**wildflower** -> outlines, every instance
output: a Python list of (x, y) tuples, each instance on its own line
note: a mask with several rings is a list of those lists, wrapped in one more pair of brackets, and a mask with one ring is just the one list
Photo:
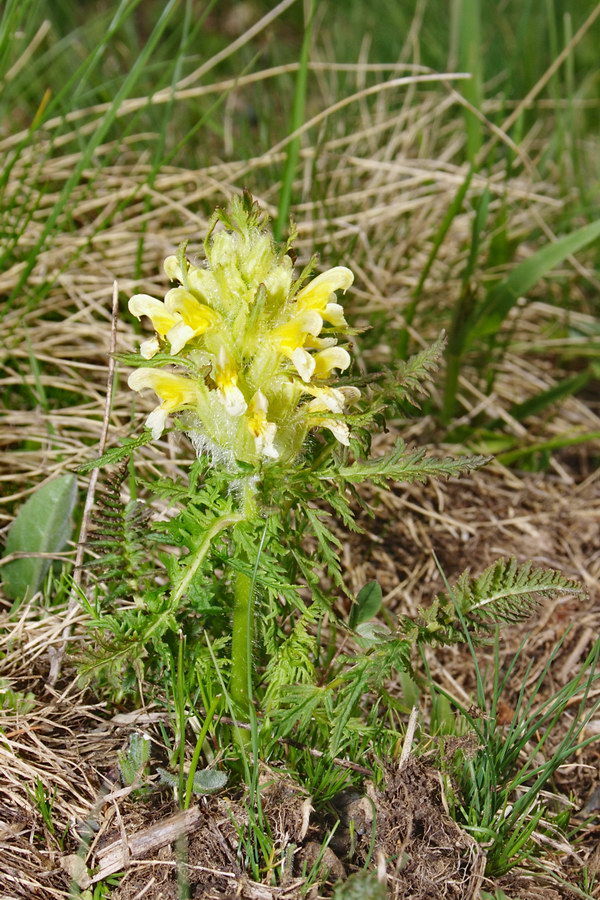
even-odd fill
[(318, 352), (314, 357), (315, 365), (313, 376), (316, 378), (323, 379), (329, 377), (333, 369), (337, 368), (343, 371), (349, 367), (351, 362), (350, 354), (345, 349), (338, 346), (332, 346)]
[[(149, 360), (167, 343), (172, 357), (186, 365), (186, 375), (154, 368), (139, 368), (128, 380), (133, 390), (153, 389), (161, 401), (145, 422), (156, 438), (163, 432), (169, 414), (186, 411), (185, 426), (198, 452), (210, 452), (214, 458), (260, 465), (263, 461), (293, 458), (300, 450), (309, 429), (326, 427), (346, 446), (350, 441), (345, 409), (361, 395), (357, 388), (335, 386), (336, 373), (346, 371), (351, 363), (350, 352), (339, 345), (333, 330), (344, 333), (348, 326), (335, 292), (346, 291), (353, 281), (353, 273), (342, 265), (323, 272), (296, 292), (291, 257), (275, 244), (255, 203), (235, 198), (226, 212), (215, 212), (206, 244), (206, 265), (194, 265), (181, 253), (166, 258), (163, 269), (175, 285), (166, 293), (164, 302), (147, 294), (137, 294), (128, 302), (132, 315), (149, 317), (156, 334), (141, 344), (140, 355)], [(219, 219), (225, 227), (216, 229)]]
[(323, 319), (316, 311), (307, 309), (273, 331), (271, 335), (271, 340), (280, 352), (289, 358), (304, 381), (309, 381), (315, 369), (315, 358), (303, 347), (308, 336), (317, 337), (323, 325)]
[(234, 363), (228, 356), (225, 348), (221, 347), (215, 367), (213, 376), (219, 393), (219, 397), (230, 416), (238, 416), (244, 413), (247, 408), (247, 404), (243, 393), (237, 385), (238, 379), (238, 373)]
[(343, 312), (343, 307), (336, 302), (330, 302), (333, 295), (335, 301), (335, 291), (340, 290), (346, 291), (353, 282), (354, 276), (350, 269), (339, 265), (327, 271), (318, 276), (299, 292), (296, 299), (296, 303), (299, 310), (313, 309), (319, 312), (323, 319), (337, 328), (348, 327)]
[[(128, 305), (130, 312), (138, 318), (144, 315), (150, 319), (158, 335), (167, 339), (171, 347), (171, 354), (176, 355), (194, 338), (204, 333), (219, 320), (218, 314), (209, 307), (201, 303), (190, 293), (182, 288), (174, 288), (166, 294), (164, 303), (148, 294), (137, 294), (131, 298)], [(159, 342), (155, 338), (145, 342), (139, 350), (144, 358), (152, 358), (159, 349)]]
[(279, 454), (277, 450), (274, 446), (274, 440), (277, 428), (275, 423), (267, 421), (268, 402), (264, 394), (259, 389), (253, 397), (248, 411), (247, 422), (247, 427), (254, 439), (257, 452), (259, 456), (265, 456), (273, 458), (278, 458)]
[(163, 402), (154, 409), (146, 419), (146, 425), (152, 432), (154, 439), (158, 439), (164, 430), (167, 416), (172, 413), (193, 405), (197, 397), (197, 387), (191, 379), (158, 369), (142, 367), (137, 369), (129, 376), (128, 383), (129, 387), (137, 392), (150, 387)]

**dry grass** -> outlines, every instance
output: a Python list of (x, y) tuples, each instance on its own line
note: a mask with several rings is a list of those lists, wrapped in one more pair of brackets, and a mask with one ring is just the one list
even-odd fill
[[(6, 314), (0, 384), (11, 401), (3, 415), (0, 516), (7, 526), (17, 505), (42, 482), (95, 456), (105, 405), (112, 283), (117, 279), (124, 314), (118, 328), (117, 351), (131, 351), (136, 340), (125, 299), (137, 290), (161, 294), (167, 286), (159, 264), (184, 239), (194, 251), (207, 223), (205, 212), (243, 186), (266, 183), (283, 156), (283, 144), (257, 159), (221, 161), (194, 172), (165, 166), (150, 189), (145, 182), (149, 164), (136, 156), (131, 137), (118, 166), (101, 167), (102, 158), (73, 195), (70, 211), (79, 231), (54, 235), (38, 259), (29, 284), (53, 280), (54, 286), (40, 306), (29, 309), (25, 299)], [(526, 476), (493, 464), (467, 481), (367, 494), (374, 513), (366, 538), (344, 536), (348, 578), (356, 589), (375, 575), (382, 584), (389, 609), (408, 612), (429, 601), (442, 584), (433, 556), (434, 550), (450, 580), (467, 565), (479, 571), (495, 558), (510, 555), (554, 567), (583, 581), (588, 600), (559, 599), (528, 626), (535, 673), (558, 638), (565, 637), (554, 677), (560, 685), (581, 661), (600, 629), (600, 488), (593, 460), (597, 444), (556, 455), (548, 473)], [(355, 325), (368, 325), (376, 313), (385, 313), (387, 329), (368, 352), (357, 348), (361, 367), (393, 359), (393, 338), (445, 210), (466, 174), (459, 160), (464, 136), (454, 113), (456, 95), (448, 83), (426, 93), (416, 80), (403, 89), (380, 83), (374, 104), (366, 104), (365, 67), (357, 72), (357, 94), (351, 118), (331, 110), (309, 130), (314, 145), (305, 147), (299, 196), (324, 198), (299, 202), (295, 208), (301, 253), (320, 247), (324, 264), (339, 260), (352, 266), (357, 278), (350, 315)], [(74, 852), (90, 843), (86, 858), (93, 865), (95, 842), (113, 828), (140, 827), (126, 797), (119, 795), (114, 761), (132, 726), (132, 718), (110, 719), (106, 709), (79, 690), (68, 666), (58, 689), (48, 685), (49, 649), (59, 647), (66, 622), (61, 608), (41, 609), (36, 598), (10, 620), (6, 603), (0, 620), (4, 672), (15, 690), (33, 693), (33, 709), (22, 715), (1, 710), (0, 841), (0, 892), (3, 898), (68, 897), (69, 877), (61, 866), (63, 847)], [(504, 410), (559, 379), (557, 342), (548, 328), (561, 313), (542, 298), (519, 311), (514, 338), (490, 397), (484, 396), (467, 370), (460, 386), (467, 421), (483, 408), (506, 421), (513, 434), (531, 441), (573, 431), (600, 431), (600, 409), (572, 398), (551, 415), (529, 421), (527, 431)], [(501, 166), (487, 180), (495, 204), (508, 203), (511, 232), (527, 234), (536, 226), (551, 234), (564, 202), (534, 173), (545, 135), (536, 130), (520, 144), (521, 172), (507, 180)], [(459, 289), (472, 218), (472, 203), (455, 220), (428, 282), (414, 344), (422, 344), (439, 331), (439, 308), (449, 309)], [(173, 858), (160, 855), (128, 873), (118, 897), (173, 897)], [(443, 686), (463, 701), (473, 685), (468, 654), (458, 649), (431, 655), (431, 667)], [(121, 384), (114, 390), (108, 443), (114, 445), (142, 422), (141, 402), (123, 386), (126, 372), (118, 368)], [(75, 159), (66, 154), (47, 163), (42, 176), (50, 186), (24, 240), (33, 247)], [(560, 775), (560, 789), (583, 803), (597, 777), (600, 755), (592, 746)], [(170, 435), (141, 453), (146, 470), (186, 468), (192, 449)], [(232, 896), (233, 882), (245, 897), (292, 897), (296, 887), (278, 890), (247, 884), (227, 876), (231, 889), (197, 896)], [(54, 799), (55, 835), (48, 833), (30, 796), (38, 781)], [(426, 418), (415, 424), (397, 423), (403, 436), (422, 443), (434, 434), (434, 424)], [(592, 850), (584, 846), (573, 856), (556, 851), (556, 868), (564, 874), (586, 862)], [(518, 887), (521, 897), (573, 896), (540, 884)], [(573, 281), (573, 319), (590, 320), (570, 267), (564, 277)], [(19, 266), (0, 274), (0, 293), (11, 293), (21, 274)], [(501, 651), (507, 660), (523, 634), (517, 627), (508, 631)], [(256, 192), (263, 205), (274, 213), (278, 185)], [(40, 178), (26, 158), (15, 168), (15, 178)], [(251, 78), (237, 82), (229, 108), (242, 101)], [(143, 237), (142, 279), (132, 278), (133, 264)], [(322, 91), (327, 94), (333, 67), (322, 67)], [(225, 125), (231, 147), (235, 146), (234, 112)], [(480, 193), (485, 179), (474, 177), (469, 196)], [(77, 642), (79, 613), (73, 614), (73, 640)], [(142, 723), (149, 727), (153, 719), (142, 711)]]

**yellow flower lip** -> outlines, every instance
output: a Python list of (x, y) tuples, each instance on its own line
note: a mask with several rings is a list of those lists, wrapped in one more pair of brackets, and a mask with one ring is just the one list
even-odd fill
[(266, 456), (272, 458), (279, 458), (279, 453), (274, 444), (274, 440), (277, 429), (276, 423), (267, 421), (268, 401), (262, 391), (258, 390), (252, 399), (249, 407), (246, 421), (248, 429), (254, 438), (256, 450), (259, 456)]
[(351, 270), (343, 266), (339, 266), (328, 270), (316, 277), (298, 293), (296, 300), (299, 309), (324, 309), (329, 302), (332, 294), (341, 289), (345, 292), (355, 279)]
[(128, 307), (130, 312), (139, 319), (144, 315), (150, 318), (155, 331), (163, 338), (167, 333), (176, 323), (179, 319), (171, 313), (163, 302), (147, 294), (142, 294), (133, 295), (128, 302)]
[[(156, 332), (169, 341), (172, 355), (178, 354), (189, 341), (203, 334), (220, 321), (220, 316), (208, 306), (199, 302), (192, 294), (183, 288), (175, 288), (168, 291), (163, 302), (147, 294), (137, 294), (131, 298), (128, 305), (130, 312), (138, 318), (144, 315), (150, 319)], [(151, 339), (142, 345), (141, 352), (145, 358), (152, 358), (159, 349), (157, 343)]]
[(315, 367), (313, 377), (323, 379), (329, 377), (333, 369), (337, 368), (343, 371), (349, 367), (351, 363), (351, 357), (347, 350), (338, 346), (333, 346), (322, 350), (315, 354)]
[(128, 385), (132, 390), (139, 391), (149, 388), (153, 390), (162, 402), (148, 417), (145, 425), (152, 430), (153, 438), (157, 439), (162, 434), (169, 414), (185, 407), (193, 406), (197, 397), (197, 390), (193, 381), (189, 378), (154, 368), (142, 367), (135, 370), (128, 378)]
[(242, 415), (247, 410), (247, 404), (243, 393), (238, 386), (238, 373), (234, 363), (227, 354), (225, 348), (221, 346), (213, 375), (218, 391), (220, 400), (229, 414), (234, 417)]
[(295, 316), (287, 322), (273, 330), (270, 335), (271, 341), (281, 353), (289, 358), (304, 381), (309, 381), (315, 369), (315, 359), (304, 347), (305, 341), (309, 335), (317, 337), (323, 325), (323, 320), (320, 314), (314, 310), (308, 309)]
[(339, 266), (328, 270), (315, 278), (299, 292), (296, 298), (296, 305), (299, 310), (310, 309), (318, 310), (324, 320), (328, 322), (336, 328), (344, 328), (348, 326), (345, 319), (342, 306), (335, 301), (335, 291), (339, 290), (346, 291), (354, 281), (354, 276), (350, 269), (343, 266)]

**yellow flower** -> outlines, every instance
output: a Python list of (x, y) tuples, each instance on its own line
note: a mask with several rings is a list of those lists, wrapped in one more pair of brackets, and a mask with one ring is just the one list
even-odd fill
[(331, 418), (327, 416), (322, 417), (317, 414), (323, 412), (343, 413), (345, 406), (355, 403), (360, 397), (360, 390), (352, 386), (345, 386), (338, 388), (316, 388), (309, 391), (316, 397), (306, 405), (310, 414), (309, 420), (312, 424), (329, 429), (340, 443), (349, 446), (349, 429), (347, 424), (341, 420)]
[(303, 347), (307, 336), (317, 337), (320, 332), (323, 324), (323, 318), (314, 310), (306, 309), (289, 321), (273, 330), (270, 335), (271, 341), (282, 354), (289, 358), (304, 381), (309, 381), (315, 369), (315, 358)]
[[(349, 443), (348, 421), (344, 419), (345, 408), (361, 394), (356, 388), (336, 386), (336, 375), (350, 368), (349, 350), (339, 346), (334, 331), (348, 331), (343, 309), (336, 299), (336, 291), (346, 291), (355, 279), (350, 269), (340, 265), (320, 274), (295, 294), (293, 262), (286, 249), (276, 244), (257, 205), (246, 198), (233, 198), (227, 210), (217, 210), (210, 224), (205, 263), (196, 266), (180, 252), (165, 259), (164, 271), (175, 284), (166, 294), (163, 301), (144, 293), (133, 296), (128, 304), (133, 316), (150, 318), (156, 334), (141, 344), (140, 353), (148, 360), (168, 344), (174, 363), (181, 362), (186, 370), (140, 369), (129, 378), (132, 389), (152, 388), (161, 400), (146, 422), (156, 437), (162, 433), (168, 415), (186, 409), (185, 426), (199, 454), (208, 451), (214, 459), (237, 460), (256, 466), (264, 458), (291, 460), (299, 453), (310, 427), (328, 427), (342, 444)], [(321, 336), (325, 322), (330, 333)]]
[[(147, 294), (137, 294), (131, 297), (128, 304), (130, 312), (139, 319), (144, 315), (150, 319), (157, 334), (163, 337), (177, 324), (178, 318), (170, 313), (163, 302)], [(159, 344), (157, 339), (154, 337), (140, 344), (140, 353), (146, 360), (151, 358), (159, 351)]]
[(320, 313), (323, 319), (337, 328), (347, 327), (347, 323), (344, 317), (342, 306), (336, 302), (330, 302), (331, 298), (335, 301), (335, 291), (340, 289), (345, 292), (353, 282), (354, 276), (350, 269), (343, 266), (338, 266), (326, 271), (315, 278), (298, 293), (296, 300), (298, 310), (315, 310)]
[(203, 334), (220, 321), (220, 316), (208, 306), (199, 302), (194, 296), (183, 288), (173, 288), (165, 295), (165, 306), (173, 315), (180, 316), (180, 320), (170, 329), (166, 336), (171, 346), (171, 354), (177, 355), (189, 341)]
[[(201, 303), (190, 293), (183, 288), (174, 288), (167, 293), (163, 302), (147, 294), (135, 294), (129, 301), (129, 311), (138, 318), (145, 315), (150, 319), (157, 334), (169, 341), (172, 355), (178, 354), (189, 341), (205, 332), (219, 321), (219, 315), (209, 307)], [(145, 358), (152, 358), (159, 349), (158, 341), (154, 338), (141, 344), (140, 353)]]
[(313, 419), (313, 424), (326, 428), (331, 431), (340, 443), (345, 446), (349, 446), (349, 427), (344, 421), (327, 418), (321, 419)]
[(268, 401), (264, 394), (260, 390), (255, 393), (248, 408), (247, 423), (248, 429), (254, 438), (256, 451), (259, 456), (265, 456), (273, 458), (279, 458), (279, 453), (274, 446), (274, 440), (277, 429), (277, 424), (267, 421)]
[(247, 404), (243, 393), (237, 385), (238, 379), (238, 373), (234, 363), (228, 356), (223, 346), (221, 346), (213, 375), (219, 394), (219, 399), (223, 404), (230, 416), (240, 416), (247, 410)]
[(157, 395), (161, 399), (162, 403), (152, 411), (146, 420), (146, 427), (152, 430), (153, 439), (158, 439), (164, 430), (168, 415), (183, 408), (193, 406), (197, 398), (197, 387), (191, 379), (158, 369), (144, 367), (136, 369), (129, 377), (128, 382), (129, 387), (137, 392), (150, 387)]
[(334, 367), (343, 371), (349, 367), (351, 362), (350, 354), (343, 348), (336, 346), (331, 346), (316, 353), (314, 358), (315, 364), (313, 375), (314, 378), (324, 379), (330, 376)]

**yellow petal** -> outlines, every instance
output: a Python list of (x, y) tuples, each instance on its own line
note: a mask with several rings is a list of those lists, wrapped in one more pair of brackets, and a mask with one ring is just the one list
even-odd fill
[(208, 306), (199, 302), (192, 294), (183, 288), (173, 288), (165, 295), (165, 308), (174, 316), (179, 314), (185, 323), (193, 329), (196, 334), (201, 334), (220, 320), (220, 316)]
[(267, 420), (268, 402), (264, 394), (259, 389), (254, 396), (251, 401), (248, 409), (247, 426), (254, 438), (256, 450), (259, 455), (275, 458), (279, 458), (279, 453), (274, 445), (274, 440), (277, 428), (276, 424)]
[(196, 331), (182, 320), (180, 320), (168, 331), (166, 337), (170, 344), (172, 356), (178, 354), (188, 342), (192, 340), (196, 335)]
[(163, 408), (170, 412), (187, 405), (194, 403), (196, 396), (196, 389), (194, 383), (191, 379), (155, 368), (142, 367), (137, 369), (129, 376), (128, 384), (131, 389), (138, 391), (148, 388), (152, 389), (162, 401)]
[(160, 345), (157, 337), (155, 336), (143, 342), (140, 346), (140, 355), (145, 359), (151, 359), (160, 351)]
[(323, 419), (319, 424), (331, 431), (339, 442), (345, 446), (349, 446), (349, 429), (346, 423), (338, 420), (330, 419)]
[(304, 382), (309, 382), (315, 370), (315, 360), (313, 356), (301, 347), (297, 347), (288, 355)]
[(320, 333), (323, 323), (322, 317), (314, 310), (306, 310), (275, 329), (271, 334), (271, 339), (283, 352), (292, 351), (298, 347), (302, 347), (307, 336), (311, 334), (314, 338)]
[(343, 347), (334, 346), (323, 350), (317, 353), (314, 357), (315, 361), (314, 378), (328, 378), (334, 368), (343, 371), (348, 368), (351, 362), (350, 354)]
[(172, 255), (165, 258), (163, 266), (165, 272), (170, 281), (178, 281), (181, 283), (183, 280), (181, 269), (177, 256)]
[(322, 313), (324, 319), (336, 328), (346, 328), (348, 324), (344, 316), (343, 307), (337, 303), (328, 303)]
[(299, 309), (315, 309), (320, 311), (324, 310), (334, 292), (341, 289), (345, 292), (353, 282), (354, 276), (350, 269), (342, 266), (338, 266), (326, 271), (315, 278), (298, 293), (296, 300)]
[(153, 410), (146, 419), (145, 423), (146, 427), (150, 429), (154, 440), (158, 440), (165, 428), (169, 412), (161, 405)]
[(218, 391), (219, 399), (225, 407), (230, 416), (241, 416), (247, 409), (247, 404), (243, 393), (238, 386), (238, 372), (235, 363), (228, 355), (225, 347), (221, 345), (217, 361), (214, 367), (213, 375)]
[(178, 317), (175, 316), (168, 310), (163, 302), (147, 294), (135, 294), (129, 301), (128, 306), (131, 313), (138, 318), (144, 315), (151, 319), (153, 327), (159, 335), (165, 336), (172, 326), (178, 321)]

